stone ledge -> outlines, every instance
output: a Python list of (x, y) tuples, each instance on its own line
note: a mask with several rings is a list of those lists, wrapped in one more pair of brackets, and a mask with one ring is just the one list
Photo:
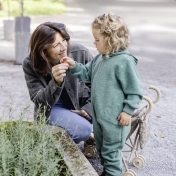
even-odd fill
[(48, 126), (48, 130), (49, 129), (51, 128), (53, 131), (53, 135), (55, 135), (59, 140), (59, 136), (64, 135), (64, 139), (61, 140), (63, 141), (59, 141), (56, 147), (61, 154), (65, 162), (65, 163), (71, 172), (72, 176), (98, 176), (97, 172), (94, 169), (90, 163), (72, 139), (64, 129), (52, 126)]

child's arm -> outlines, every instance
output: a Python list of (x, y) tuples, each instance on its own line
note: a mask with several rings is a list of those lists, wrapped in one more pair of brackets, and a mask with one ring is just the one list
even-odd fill
[(119, 116), (118, 118), (119, 122), (120, 125), (125, 126), (130, 123), (132, 114), (134, 113), (135, 109), (137, 109), (139, 108), (139, 104), (141, 101), (143, 97), (143, 86), (137, 70), (135, 61), (137, 60), (130, 58), (129, 59), (123, 58), (123, 62), (119, 68), (118, 73), (119, 82), (120, 82), (122, 89), (125, 95), (124, 104), (124, 106), (122, 112)]
[(131, 119), (131, 115), (127, 114), (126, 112), (122, 112), (118, 117), (119, 125), (124, 126), (126, 126), (130, 125)]
[(91, 83), (91, 78), (92, 66), (94, 59), (86, 64), (87, 65), (84, 65), (80, 63), (76, 62), (72, 59), (68, 57), (65, 57), (61, 59), (60, 62), (63, 63), (68, 63), (71, 73), (79, 79), (83, 81), (85, 83)]

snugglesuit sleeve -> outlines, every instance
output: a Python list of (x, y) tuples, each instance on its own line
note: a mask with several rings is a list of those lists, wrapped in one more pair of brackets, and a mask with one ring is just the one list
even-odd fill
[(143, 86), (136, 67), (137, 59), (135, 58), (131, 58), (133, 59), (127, 59), (123, 60), (123, 62), (120, 66), (118, 70), (118, 78), (125, 96), (124, 102), (124, 106), (123, 111), (131, 115), (132, 115), (135, 109), (139, 108), (139, 104), (141, 101), (143, 97)]
[(91, 83), (91, 78), (92, 68), (93, 60), (91, 61), (85, 65), (76, 62), (76, 65), (72, 68), (70, 69), (71, 73), (79, 79), (86, 83)]

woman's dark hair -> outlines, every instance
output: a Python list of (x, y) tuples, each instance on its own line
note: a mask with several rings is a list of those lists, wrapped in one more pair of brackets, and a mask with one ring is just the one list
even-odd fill
[(30, 58), (32, 61), (33, 66), (35, 71), (37, 71), (45, 75), (47, 75), (51, 67), (51, 65), (47, 57), (47, 50), (52, 44), (55, 40), (55, 36), (58, 31), (62, 36), (63, 38), (67, 40), (68, 46), (67, 52), (69, 53), (69, 43), (70, 37), (66, 29), (66, 27), (65, 25), (61, 23), (46, 22), (41, 24), (34, 30), (30, 39), (29, 46), (30, 54)]

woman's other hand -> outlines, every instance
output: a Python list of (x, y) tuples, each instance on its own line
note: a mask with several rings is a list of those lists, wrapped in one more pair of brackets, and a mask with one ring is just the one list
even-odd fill
[(70, 68), (74, 67), (76, 63), (75, 62), (74, 60), (68, 57), (63, 57), (60, 61), (60, 63), (67, 63), (69, 65), (69, 69)]
[(129, 126), (131, 122), (131, 115), (127, 114), (126, 112), (122, 112), (118, 117), (119, 125), (124, 126)]
[(52, 73), (55, 80), (59, 86), (60, 86), (63, 81), (65, 75), (66, 77), (66, 71), (68, 68), (68, 64), (66, 63), (60, 63), (62, 64), (58, 64), (52, 67)]
[(93, 119), (91, 117), (86, 111), (82, 110), (70, 110), (73, 112), (79, 114), (79, 115), (84, 117), (88, 120), (89, 120)]

